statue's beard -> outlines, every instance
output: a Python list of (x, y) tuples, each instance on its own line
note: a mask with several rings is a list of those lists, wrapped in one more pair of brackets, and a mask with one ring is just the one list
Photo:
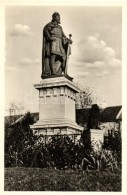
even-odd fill
[(59, 21), (55, 21), (57, 20), (52, 19), (52, 22), (57, 22), (57, 24), (61, 24), (61, 22)]

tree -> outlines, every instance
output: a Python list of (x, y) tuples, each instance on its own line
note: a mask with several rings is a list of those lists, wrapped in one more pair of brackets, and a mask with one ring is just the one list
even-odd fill
[(88, 87), (84, 88), (86, 89), (81, 89), (79, 93), (76, 94), (76, 108), (78, 109), (87, 108), (89, 105), (90, 107), (93, 101), (93, 97), (92, 96), (93, 90), (92, 90)]
[(106, 103), (106, 102), (101, 91), (94, 89), (95, 88), (85, 87), (85, 88), (78, 84), (79, 89), (80, 87), (80, 92), (76, 94), (76, 107), (77, 109), (81, 109), (90, 108), (92, 104), (98, 104), (100, 108), (105, 107)]

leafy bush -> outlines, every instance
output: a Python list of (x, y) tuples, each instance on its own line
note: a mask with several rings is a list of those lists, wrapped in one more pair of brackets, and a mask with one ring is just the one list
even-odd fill
[[(71, 137), (67, 136), (52, 136), (46, 144), (44, 144), (44, 142), (39, 143), (38, 148), (37, 150), (36, 148), (36, 154), (34, 157), (34, 161), (33, 166), (42, 167), (53, 167), (58, 169), (73, 168), (73, 169), (78, 168), (81, 163), (84, 150), (83, 147), (83, 145), (79, 143), (81, 142), (75, 143), (74, 141)], [(45, 162), (44, 164), (40, 162)], [(39, 154), (39, 159), (38, 157)]]
[[(6, 130), (5, 128), (5, 166), (15, 166), (24, 165), (24, 162), (22, 162), (22, 153), (28, 150), (28, 148), (31, 148), (31, 150), (33, 146), (37, 140), (37, 138), (33, 133), (29, 126), (29, 125), (33, 123), (33, 119), (30, 114), (31, 113), (27, 113), (22, 119), (20, 122), (20, 120), (7, 128)], [(27, 158), (29, 154), (30, 153), (27, 153)]]
[(104, 142), (103, 148), (108, 150), (112, 151), (112, 154), (113, 152), (116, 157), (119, 165), (120, 166), (121, 166), (121, 162), (122, 158), (121, 160), (122, 156), (121, 157), (122, 153), (122, 145), (121, 132), (117, 131), (117, 133), (113, 128), (108, 134), (108, 138), (107, 136)]
[(114, 171), (118, 167), (120, 167), (120, 164), (118, 160), (118, 155), (116, 151), (108, 148), (108, 152), (106, 148), (98, 151), (94, 151), (91, 143), (89, 139), (89, 131), (84, 131), (81, 137), (81, 139), (76, 141), (70, 136), (65, 135), (61, 136), (59, 135), (50, 137), (46, 142), (43, 136), (35, 136), (29, 126), (33, 121), (29, 113), (23, 118), (22, 122), (14, 124), (13, 126), (9, 127), (5, 133), (5, 166), (8, 167), (20, 166), (29, 167), (39, 167), (41, 168), (52, 167), (56, 169), (74, 169), (101, 170), (105, 170)]
[(111, 151), (104, 149), (99, 150), (95, 151), (95, 150), (92, 152), (91, 153), (87, 158), (83, 158), (82, 163), (82, 167), (83, 169), (92, 170), (105, 171), (103, 170), (113, 172), (118, 169), (118, 165), (116, 157), (115, 157)]

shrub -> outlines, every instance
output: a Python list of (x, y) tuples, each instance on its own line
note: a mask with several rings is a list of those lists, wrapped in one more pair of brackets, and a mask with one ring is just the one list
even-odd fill
[(32, 122), (32, 119), (29, 113), (23, 118), (23, 121), (12, 126), (8, 128), (5, 134), (5, 166), (8, 167), (20, 166), (31, 167), (42, 167), (40, 168), (52, 167), (56, 169), (76, 169), (101, 170), (105, 170), (114, 171), (118, 167), (120, 167), (120, 163), (117, 163), (118, 159), (117, 150), (113, 150), (108, 148), (114, 152), (109, 151), (105, 148), (99, 151), (93, 151), (92, 144), (89, 139), (89, 131), (84, 131), (81, 137), (81, 140), (74, 140), (72, 136), (63, 135), (63, 136), (58, 135), (50, 137), (46, 142), (43, 136), (35, 136), (29, 126)]
[[(12, 125), (5, 129), (5, 166), (15, 166), (24, 165), (24, 161), (23, 163), (22, 158), (23, 151), (28, 151), (28, 148), (32, 150), (32, 146), (33, 146), (37, 139), (37, 138), (33, 133), (29, 126), (29, 125), (33, 123), (33, 119), (30, 115), (30, 113), (27, 113), (22, 119), (21, 121), (16, 122)], [(27, 157), (29, 154), (30, 153), (27, 153)], [(27, 158), (26, 156), (25, 158)]]
[(46, 147), (50, 154), (51, 158), (52, 161), (55, 167), (61, 169), (69, 168), (73, 168), (77, 167), (78, 168), (82, 158), (82, 153), (83, 149), (81, 144), (77, 143), (75, 144), (72, 138), (68, 136), (56, 136), (52, 137)]
[(82, 163), (82, 169), (93, 170), (104, 171), (108, 171), (113, 172), (118, 169), (118, 167), (117, 158), (113, 155), (112, 151), (106, 150), (107, 149), (102, 149), (100, 150), (99, 150), (91, 152), (91, 153), (87, 158), (83, 158)]
[(116, 157), (119, 164), (119, 166), (121, 166), (121, 162), (122, 158), (121, 160), (122, 156), (121, 157), (122, 153), (122, 145), (121, 132), (117, 131), (117, 132), (113, 129), (112, 128), (111, 133), (109, 132), (108, 134), (107, 141), (104, 142), (103, 148), (109, 150), (111, 150), (114, 154)]

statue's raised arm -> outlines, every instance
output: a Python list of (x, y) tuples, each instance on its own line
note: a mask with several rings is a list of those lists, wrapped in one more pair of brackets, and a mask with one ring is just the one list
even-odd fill
[(43, 32), (43, 38), (42, 57), (42, 73), (41, 77), (44, 79), (45, 78), (55, 77), (65, 75), (66, 77), (67, 73), (67, 70), (68, 56), (70, 53), (70, 44), (72, 44), (71, 35), (69, 39), (66, 37), (61, 26), (59, 25), (60, 23), (60, 17), (59, 13), (55, 12), (52, 16), (52, 21), (50, 22), (44, 27)]

